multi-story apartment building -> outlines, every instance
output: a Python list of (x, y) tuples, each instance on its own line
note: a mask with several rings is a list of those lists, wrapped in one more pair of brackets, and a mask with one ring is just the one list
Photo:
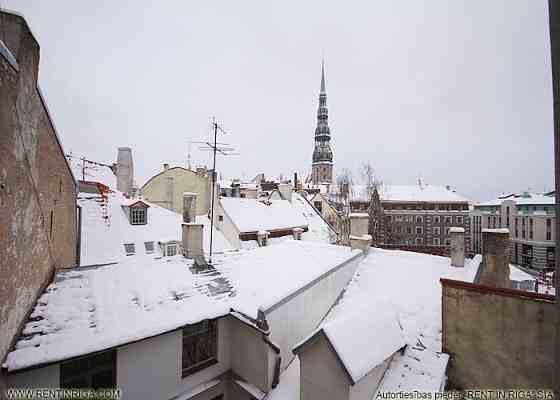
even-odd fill
[(369, 229), (373, 239), (373, 243), (378, 245), (425, 246), (444, 247), (450, 245), (448, 233), (450, 227), (461, 227), (465, 229), (465, 245), (468, 249), (470, 245), (470, 232), (469, 205), (467, 199), (458, 194), (448, 186), (437, 186), (422, 184), (416, 185), (378, 185), (370, 190), (364, 187), (354, 185), (350, 194), (350, 207), (352, 212), (370, 212), (370, 224)]
[(508, 228), (510, 232), (510, 244), (509, 253), (511, 262), (526, 267), (540, 270), (554, 268), (555, 264), (555, 192), (539, 194), (525, 192), (521, 194), (513, 194), (475, 205), (471, 217), (473, 251), (478, 253), (482, 252), (482, 230), (488, 228)]

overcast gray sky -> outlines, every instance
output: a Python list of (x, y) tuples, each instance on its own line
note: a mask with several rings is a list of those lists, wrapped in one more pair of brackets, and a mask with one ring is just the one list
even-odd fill
[[(485, 200), (505, 191), (553, 190), (553, 134), (548, 19), (546, 0), (475, 0), (279, 1), (80, 1), (0, 0), (0, 5), (24, 14), (41, 45), (40, 82), (66, 150), (102, 162), (114, 162), (118, 146), (132, 146), (137, 183), (141, 185), (165, 163), (186, 165), (188, 141), (209, 138), (209, 117), (216, 115), (229, 133), (220, 139), (234, 144), (242, 155), (219, 161), (218, 166), (226, 177), (253, 176), (262, 171), (270, 176), (310, 173), (320, 80), (321, 56), (325, 55), (326, 79), (335, 173), (349, 167), (356, 174), (362, 161), (370, 161), (380, 178), (389, 183), (415, 183), (419, 174), (426, 183), (449, 184), (471, 199)], [(207, 156), (192, 146), (194, 163), (208, 163)]]

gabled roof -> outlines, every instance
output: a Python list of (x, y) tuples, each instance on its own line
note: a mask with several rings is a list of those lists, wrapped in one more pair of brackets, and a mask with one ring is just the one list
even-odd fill
[(179, 255), (165, 259), (158, 259), (148, 256), (126, 258), (117, 264), (93, 268), (81, 268), (59, 272), (38, 301), (14, 349), (8, 354), (4, 367), (11, 371), (47, 364), (111, 348), (178, 329), (185, 325), (238, 312), (254, 320), (259, 319), (259, 310), (266, 310), (279, 304), (303, 288), (349, 261), (362, 256), (358, 250), (351, 251), (346, 247), (298, 241), (291, 241), (274, 246), (269, 246), (247, 251), (234, 251), (215, 255), (213, 267), (203, 271), (192, 268), (193, 262)]
[(155, 179), (161, 175), (165, 174), (173, 170), (177, 170), (182, 171), (186, 173), (196, 175), (196, 171), (193, 171), (189, 169), (182, 167), (171, 167), (163, 170), (149, 178), (140, 189), (144, 189), (151, 181)]
[(270, 231), (288, 229), (308, 226), (307, 220), (294, 208), (290, 202), (283, 200), (272, 200), (265, 203), (256, 199), (221, 197), (220, 202), (225, 212), (229, 217), (233, 223), (241, 233), (256, 232), (263, 230)]
[(501, 196), (495, 199), (480, 203), (476, 204), (475, 207), (486, 206), (499, 206), (505, 201), (510, 200), (514, 202), (518, 205), (555, 205), (555, 199), (554, 192), (550, 192), (545, 194), (537, 193), (511, 194), (507, 196)]
[(394, 310), (389, 304), (383, 307), (378, 307), (373, 310), (366, 307), (358, 308), (352, 312), (326, 322), (315, 332), (301, 343), (296, 346), (293, 351), (296, 355), (304, 352), (307, 345), (315, 340), (318, 335), (323, 335), (340, 364), (351, 384), (355, 384), (368, 373), (406, 345), (402, 330), (397, 320), (397, 316)]

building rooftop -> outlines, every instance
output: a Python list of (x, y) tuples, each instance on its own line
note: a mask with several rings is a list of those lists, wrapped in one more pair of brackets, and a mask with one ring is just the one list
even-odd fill
[(59, 272), (36, 304), (13, 350), (9, 354), (3, 366), (11, 371), (58, 361), (103, 350), (177, 329), (185, 325), (226, 315), (233, 310), (257, 320), (259, 309), (266, 310), (350, 259), (359, 256), (360, 252), (345, 247), (298, 241), (289, 241), (285, 243), (250, 250), (234, 251), (216, 255), (213, 267), (203, 271), (193, 268), (193, 262), (179, 255), (158, 259), (145, 255), (125, 258), (117, 264), (90, 268), (80, 268)]
[[(468, 200), (454, 191), (444, 186), (430, 185), (426, 184), (420, 185), (394, 185), (382, 184), (378, 186), (378, 192), (382, 201), (417, 202), (468, 202)], [(351, 189), (350, 198), (353, 201), (370, 201), (369, 191), (366, 185), (353, 185)]]
[(240, 232), (257, 232), (261, 230), (271, 231), (299, 227), (307, 227), (308, 223), (302, 214), (289, 202), (285, 200), (272, 200), (266, 203), (255, 199), (224, 197), (219, 199), (225, 212), (229, 217)]
[(555, 205), (555, 198), (554, 194), (530, 193), (524, 193), (522, 194), (513, 194), (506, 196), (502, 196), (492, 200), (475, 204), (475, 207), (488, 206), (499, 206), (505, 201), (509, 200), (513, 201), (518, 205)]

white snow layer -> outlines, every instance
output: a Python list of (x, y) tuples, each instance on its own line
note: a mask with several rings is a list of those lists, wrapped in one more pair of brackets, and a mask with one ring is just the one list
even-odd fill
[[(394, 185), (382, 184), (378, 186), (378, 192), (382, 201), (400, 201), (423, 202), (467, 202), (468, 200), (454, 191), (444, 186), (430, 185)], [(350, 198), (355, 201), (369, 201), (370, 199), (368, 187), (364, 185), (353, 185), (351, 189)]]
[[(160, 256), (158, 242), (164, 242), (174, 240), (181, 242), (182, 238), (182, 218), (179, 214), (144, 200), (140, 200), (149, 205), (147, 212), (147, 225), (132, 225), (122, 206), (131, 203), (121, 192), (109, 192), (106, 198), (86, 193), (79, 193), (78, 202), (82, 209), (81, 265), (91, 265), (104, 264), (122, 261), (131, 257), (136, 257), (146, 254), (145, 242), (153, 242), (155, 253), (151, 256)], [(213, 250), (217, 252), (232, 250), (231, 246), (220, 231), (213, 229)], [(210, 230), (210, 220), (205, 216), (197, 216), (196, 222), (204, 225), (203, 232), (204, 237), (203, 242), (205, 252), (209, 252)], [(127, 256), (124, 247), (124, 243), (134, 243), (136, 255)]]
[(9, 353), (4, 366), (11, 371), (39, 364), (57, 361), (102, 350), (176, 329), (185, 325), (228, 314), (232, 308), (256, 319), (259, 308), (265, 309), (278, 302), (342, 263), (361, 254), (358, 250), (351, 251), (345, 247), (298, 241), (288, 241), (281, 244), (251, 250), (218, 254), (214, 260), (215, 271), (197, 273), (189, 268), (193, 263), (179, 255), (158, 260), (146, 255), (126, 257), (118, 264), (94, 268), (77, 269), (58, 273), (54, 281), (39, 299), (13, 351)]
[(285, 200), (272, 200), (268, 205), (255, 199), (235, 198), (226, 197), (219, 199), (226, 213), (240, 232), (256, 232), (262, 230), (275, 230), (307, 226), (307, 220), (293, 207), (291, 203)]

